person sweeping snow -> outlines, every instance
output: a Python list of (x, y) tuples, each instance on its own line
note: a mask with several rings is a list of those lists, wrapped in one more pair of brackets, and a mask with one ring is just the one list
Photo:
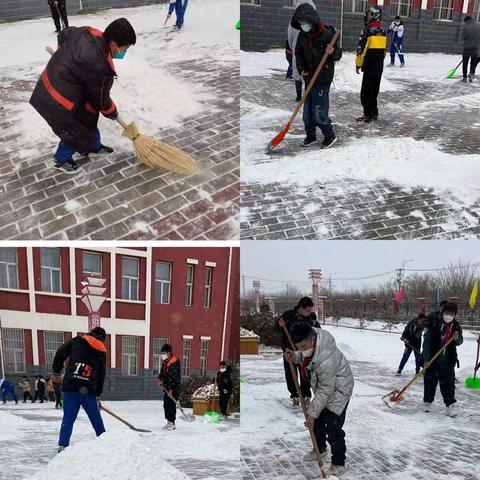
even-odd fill
[[(462, 62), (462, 81), (467, 83), (467, 73), (468, 71), (468, 80), (472, 83), (474, 78), (476, 68), (478, 61), (478, 50), (480, 42), (480, 29), (470, 16), (466, 16), (464, 20), (464, 26), (462, 32), (463, 49)], [(470, 69), (467, 68), (470, 61)]]
[(216, 376), (216, 383), (218, 387), (219, 393), (219, 403), (220, 409), (222, 416), (222, 420), (227, 420), (228, 416), (228, 404), (232, 393), (233, 387), (231, 376), (232, 367), (224, 361), (219, 362), (219, 370)]
[(16, 405), (17, 403), (18, 405), (18, 400), (13, 383), (12, 383), (4, 378), (5, 379), (0, 379), (0, 389), (2, 393), (2, 398), (3, 404), (6, 404), (7, 399), (9, 394), (14, 400)]
[(188, 0), (169, 0), (169, 7), (167, 17), (165, 23), (166, 24), (171, 17), (171, 16), (175, 10), (176, 16), (176, 22), (173, 28), (175, 30), (179, 30), (183, 27), (184, 23), (185, 12), (188, 4)]
[(49, 62), (38, 81), (29, 102), (47, 122), (60, 140), (57, 150), (54, 155), (54, 167), (70, 175), (78, 172), (79, 166), (73, 159), (73, 154), (77, 152), (83, 155), (94, 154), (100, 155), (112, 153), (113, 149), (102, 144), (98, 125), (99, 113), (114, 121), (118, 115), (117, 107), (110, 97), (110, 92), (116, 73), (112, 59), (123, 59), (128, 49), (136, 43), (136, 34), (130, 23), (123, 17), (111, 23), (104, 32), (90, 27), (69, 28), (62, 31), (58, 36), (59, 47)]
[(424, 324), (426, 328), (423, 345), (423, 356), (426, 364), (428, 363), (435, 353), (441, 349), (451, 338), (455, 339), (452, 342), (425, 372), (424, 381), (424, 408), (425, 412), (430, 412), (432, 404), (434, 400), (438, 384), (440, 384), (440, 390), (446, 407), (445, 414), (451, 417), (455, 417), (454, 406), (456, 402), (455, 395), (455, 367), (458, 358), (457, 353), (457, 347), (463, 343), (463, 339), (462, 330), (459, 322), (455, 318), (457, 311), (457, 304), (445, 301), (440, 310), (432, 313), (426, 318)]
[(168, 394), (164, 392), (164, 412), (167, 423), (163, 428), (164, 430), (171, 431), (176, 429), (175, 420), (176, 422), (176, 403), (170, 396), (177, 400), (179, 399), (181, 383), (181, 372), (180, 361), (174, 353), (170, 344), (164, 344), (161, 349), (161, 354), (162, 364), (160, 372), (157, 378), (158, 384), (166, 390)]
[[(327, 473), (327, 478), (332, 475), (339, 476), (346, 472), (345, 466), (346, 454), (345, 434), (343, 427), (349, 402), (353, 393), (354, 379), (349, 363), (337, 346), (334, 337), (328, 332), (322, 329), (314, 328), (307, 322), (300, 322), (293, 325), (291, 333), (292, 340), (298, 350), (294, 352), (286, 352), (284, 356), (290, 356), (295, 362), (301, 366), (301, 375), (308, 378), (314, 393), (313, 399), (308, 408), (307, 424), (313, 428), (321, 456), (325, 458), (327, 454), (327, 441), (331, 449), (331, 465)], [(317, 461), (316, 454), (313, 450), (303, 457), (305, 461)]]
[(387, 34), (391, 36), (390, 55), (391, 61), (388, 66), (394, 66), (395, 62), (395, 57), (397, 53), (402, 67), (405, 67), (404, 55), (403, 54), (404, 30), (404, 26), (400, 16), (397, 15), (387, 31)]
[(400, 340), (405, 343), (405, 350), (396, 375), (401, 375), (402, 371), (406, 364), (413, 350), (414, 351), (416, 368), (416, 372), (418, 374), (423, 365), (423, 358), (420, 351), (423, 331), (424, 330), (423, 323), (425, 317), (425, 313), (419, 313), (416, 318), (409, 321), (405, 327)]
[(64, 28), (68, 28), (69, 26), (67, 13), (66, 8), (66, 0), (48, 0), (48, 4), (50, 8), (52, 17), (56, 28), (55, 33), (59, 33), (62, 29), (62, 23)]
[(384, 60), (387, 47), (386, 34), (381, 25), (382, 14), (381, 9), (375, 6), (371, 6), (364, 15), (364, 20), (365, 26), (360, 35), (355, 63), (356, 67), (356, 74), (363, 72), (363, 76), (360, 96), (363, 109), (363, 115), (355, 120), (362, 122), (368, 123), (378, 119), (378, 108), (377, 101), (383, 70)]
[(101, 405), (100, 398), (102, 394), (106, 370), (106, 348), (104, 343), (106, 339), (106, 331), (100, 327), (96, 327), (88, 334), (83, 336), (79, 335), (65, 343), (57, 350), (53, 362), (52, 370), (54, 374), (52, 378), (54, 383), (62, 383), (61, 372), (67, 359), (62, 389), (63, 393), (63, 418), (60, 431), (58, 445), (58, 452), (63, 451), (69, 444), (73, 429), (80, 407), (84, 409), (97, 436), (97, 437), (106, 432), (100, 412)]

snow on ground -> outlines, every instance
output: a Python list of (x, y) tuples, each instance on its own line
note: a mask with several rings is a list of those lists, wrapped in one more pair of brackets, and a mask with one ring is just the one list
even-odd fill
[[(340, 478), (347, 480), (447, 480), (479, 479), (476, 466), (480, 460), (477, 441), (480, 424), (478, 413), (480, 406), (480, 392), (463, 388), (463, 379), (471, 374), (475, 359), (476, 349), (475, 334), (466, 332), (464, 344), (458, 349), (461, 368), (456, 373), (461, 382), (457, 384), (458, 417), (453, 419), (445, 416), (439, 391), (431, 414), (423, 412), (423, 381), (418, 381), (405, 395), (405, 400), (391, 410), (381, 401), (381, 396), (394, 389), (404, 386), (414, 373), (413, 355), (400, 378), (394, 376), (404, 350), (398, 336), (387, 333), (326, 326), (351, 364), (355, 378), (354, 394), (348, 409), (345, 423), (348, 473)], [(318, 468), (315, 464), (303, 462), (302, 457), (311, 447), (309, 436), (303, 424), (303, 415), (299, 409), (292, 409), (285, 383), (282, 356), (269, 354), (268, 356), (241, 356), (242, 388), (242, 410), (241, 441), (244, 475), (249, 471), (257, 480), (271, 478), (269, 471), (276, 473), (275, 478), (299, 480), (318, 476)]]
[[(207, 85), (202, 84), (201, 77), (192, 76), (188, 81), (168, 71), (165, 67), (202, 58), (220, 63), (239, 61), (238, 48), (239, 35), (232, 33), (239, 14), (238, 2), (230, 0), (191, 0), (187, 9), (184, 31), (175, 34), (168, 29), (161, 29), (167, 12), (165, 4), (123, 9), (111, 9), (92, 14), (69, 16), (71, 26), (90, 26), (103, 29), (116, 18), (127, 17), (137, 32), (137, 42), (128, 52), (124, 60), (113, 60), (118, 76), (112, 89), (112, 97), (116, 103), (122, 116), (128, 121), (135, 120), (141, 132), (154, 135), (161, 128), (180, 126), (183, 119), (200, 113), (205, 110), (205, 103), (215, 99)], [(3, 53), (0, 59), (0, 66), (3, 76), (28, 80), (37, 80), (50, 57), (45, 50), (46, 46), (56, 47), (56, 36), (52, 33), (53, 23), (50, 17), (2, 25), (0, 29), (0, 47)], [(22, 148), (49, 140), (55, 142), (56, 138), (42, 119), (27, 102), (8, 109), (13, 122), (19, 121), (22, 135), (17, 141)], [(131, 142), (119, 135), (119, 127), (116, 123), (101, 117), (99, 125), (107, 144), (131, 150)], [(213, 25), (212, 10), (218, 20)], [(28, 28), (28, 43), (24, 38)]]
[[(40, 404), (20, 403), (17, 407), (10, 401), (6, 407), (0, 406), (0, 462), (3, 472), (8, 471), (11, 479), (73, 478), (77, 480), (92, 480), (112, 478), (119, 480), (180, 480), (188, 478), (204, 479), (211, 478), (233, 478), (238, 475), (239, 441), (237, 433), (239, 421), (231, 420), (214, 425), (201, 417), (192, 423), (183, 422), (177, 414), (177, 431), (165, 433), (162, 428), (165, 424), (162, 401), (106, 401), (105, 406), (139, 428), (150, 429), (153, 433), (138, 433), (132, 431), (106, 413), (102, 413), (107, 433), (97, 439), (84, 412), (80, 412), (72, 437), (71, 446), (60, 455), (56, 455), (58, 435), (63, 412), (53, 409), (53, 403)], [(197, 463), (202, 465), (210, 463), (211, 468), (208, 474), (191, 476), (191, 471)]]

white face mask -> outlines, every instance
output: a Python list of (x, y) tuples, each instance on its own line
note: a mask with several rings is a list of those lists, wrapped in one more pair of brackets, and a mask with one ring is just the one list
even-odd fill
[(223, 367), (218, 370), (223, 373), (224, 372), (226, 371), (226, 368)]
[(446, 323), (450, 323), (454, 320), (454, 316), (450, 315), (443, 315), (443, 319)]
[(301, 350), (303, 357), (308, 358), (312, 356), (314, 352), (314, 348), (313, 347), (306, 350)]
[(168, 358), (168, 354), (161, 354), (161, 358), (163, 362), (164, 361)]
[(312, 25), (307, 23), (308, 24), (302, 24), (301, 27), (302, 30), (307, 33), (311, 31), (312, 29)]

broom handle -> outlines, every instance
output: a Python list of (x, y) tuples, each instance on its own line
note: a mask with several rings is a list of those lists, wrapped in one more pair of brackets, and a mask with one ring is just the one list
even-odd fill
[[(479, 362), (480, 350), (480, 349), (480, 334), (477, 340), (477, 352), (475, 366), (476, 368)], [(474, 371), (474, 377), (472, 378), (476, 379), (478, 369), (475, 368)]]
[(134, 428), (133, 425), (132, 425), (121, 417), (116, 414), (105, 407), (104, 407), (102, 403), (101, 409), (124, 424), (133, 429)]
[[(306, 98), (313, 87), (317, 78), (319, 75), (321, 70), (326, 62), (329, 55), (327, 52), (325, 52), (314, 74), (305, 90), (300, 102), (299, 101), (292, 115), (289, 120), (288, 124), (292, 124), (295, 118), (305, 102)], [(335, 44), (340, 34), (340, 30), (336, 30), (336, 31), (329, 45), (333, 47)]]
[(404, 340), (405, 345), (409, 348), (411, 349), (415, 352), (420, 354), (421, 353), (417, 348), (412, 346), (408, 340)]

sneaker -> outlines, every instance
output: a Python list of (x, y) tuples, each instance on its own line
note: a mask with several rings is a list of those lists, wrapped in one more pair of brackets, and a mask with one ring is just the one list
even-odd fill
[(431, 412), (431, 409), (432, 403), (424, 402), (424, 411), (428, 413), (429, 412)]
[(397, 376), (401, 376), (401, 372), (402, 374), (401, 370), (398, 370), (395, 375)]
[(322, 147), (323, 149), (327, 149), (333, 146), (337, 141), (337, 137), (331, 137), (329, 138), (325, 138), (322, 142)]
[(221, 418), (221, 420), (225, 421), (228, 420), (228, 416), (226, 415), (222, 415)]
[(452, 417), (453, 418), (458, 416), (454, 410), (454, 404), (450, 404), (452, 405), (446, 406), (446, 410), (445, 412), (446, 416)]
[(473, 82), (474, 76), (473, 74), (469, 74), (468, 76), (468, 80), (471, 84)]
[(305, 406), (309, 406), (311, 401), (311, 398), (309, 397), (304, 397)]
[(333, 465), (333, 463), (326, 473), (326, 477), (328, 478), (331, 476), (339, 476), (345, 473), (347, 471), (346, 470), (345, 466), (339, 465)]
[(113, 148), (107, 146), (101, 145), (101, 146), (98, 150), (92, 151), (91, 150), (90, 154), (99, 155), (105, 155), (113, 153)]
[(55, 161), (54, 166), (54, 168), (67, 174), (75, 174), (79, 172), (80, 168), (78, 164), (73, 160), (69, 160), (64, 163), (61, 163), (57, 161)]
[(363, 115), (360, 117), (356, 118), (356, 120), (357, 122), (370, 123), (372, 119), (373, 118), (368, 117), (364, 115)]
[(65, 450), (66, 447), (64, 446), (59, 446), (57, 452), (57, 453), (61, 453), (64, 449)]
[(387, 67), (393, 67), (394, 65), (394, 63), (391, 63), (387, 64)]
[(465, 77), (463, 77), (461, 81), (464, 83), (468, 82), (467, 81), (467, 78)]
[[(303, 457), (303, 461), (306, 462), (313, 462), (317, 461), (317, 457), (315, 452), (316, 451), (312, 450), (311, 451), (304, 455)], [(327, 450), (320, 452), (320, 458), (323, 459), (327, 458), (328, 454)]]
[(299, 400), (299, 398), (298, 397), (294, 397), (293, 399), (292, 397), (292, 403), (293, 407), (298, 407), (300, 405)]
[(316, 137), (310, 136), (306, 136), (306, 137), (302, 143), (302, 147), (307, 147), (311, 146), (311, 145), (316, 143)]
[(176, 429), (176, 427), (174, 423), (172, 422), (168, 422), (166, 427), (165, 430), (168, 431), (172, 431)]

